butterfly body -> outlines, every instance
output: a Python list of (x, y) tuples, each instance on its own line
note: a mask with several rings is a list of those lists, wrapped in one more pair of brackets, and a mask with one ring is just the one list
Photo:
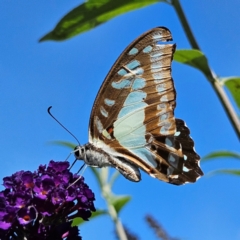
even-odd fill
[(119, 57), (108, 74), (101, 87), (94, 103), (90, 119), (89, 128), (89, 143), (83, 146), (78, 146), (75, 152), (76, 158), (84, 160), (86, 164), (96, 167), (102, 167), (111, 166), (117, 169), (123, 176), (132, 181), (141, 181), (140, 168), (151, 176), (170, 183), (179, 185), (188, 182), (194, 182), (203, 174), (199, 166), (200, 156), (195, 152), (193, 140), (189, 136), (190, 132), (183, 121), (174, 117), (174, 110), (176, 106), (176, 93), (171, 75), (171, 63), (175, 49), (175, 44), (165, 43), (172, 40), (170, 31), (166, 28), (162, 27), (157, 27), (143, 34), (129, 45)]
[(121, 174), (129, 180), (132, 181), (137, 182), (141, 180), (141, 175), (139, 170), (136, 165), (129, 163), (128, 159), (124, 159), (123, 157), (117, 155), (117, 154), (113, 155), (108, 153), (108, 152), (103, 150), (102, 148), (98, 148), (93, 145), (89, 143), (82, 146), (80, 146), (76, 147), (75, 151), (75, 155), (77, 159), (82, 159), (88, 165), (92, 167), (96, 167), (100, 168), (105, 167), (113, 167), (118, 170)]

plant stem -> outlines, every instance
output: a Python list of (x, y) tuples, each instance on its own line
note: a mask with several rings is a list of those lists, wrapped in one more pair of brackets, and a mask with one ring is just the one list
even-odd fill
[(230, 101), (227, 96), (221, 84), (215, 75), (215, 74), (212, 73), (214, 81), (211, 81), (211, 83), (219, 98), (222, 103), (223, 106), (232, 124), (239, 139), (240, 139), (240, 124), (239, 119), (235, 111), (234, 110), (233, 106), (231, 105)]
[[(239, 139), (240, 139), (240, 123), (237, 115), (233, 108), (229, 99), (226, 93), (223, 89), (223, 87), (220, 83), (218, 79), (215, 75), (211, 69), (209, 69), (212, 74), (209, 76), (207, 78), (211, 84), (218, 97), (224, 108), (228, 117), (229, 117), (231, 123)], [(192, 46), (193, 49), (201, 50), (192, 32), (184, 13), (179, 0), (172, 0), (171, 3), (173, 6), (178, 16), (184, 30), (191, 46)]]
[(108, 210), (108, 212), (114, 223), (115, 224), (116, 232), (118, 236), (119, 240), (128, 240), (125, 231), (121, 222), (119, 218), (116, 210), (112, 204), (111, 203), (110, 199), (111, 193), (111, 189), (110, 185), (106, 182), (105, 183), (101, 189), (103, 197), (105, 200), (107, 204)]
[(200, 50), (200, 48), (194, 36), (192, 31), (191, 30), (190, 25), (189, 25), (182, 8), (180, 4), (179, 0), (172, 0), (172, 4), (175, 10), (176, 11), (181, 23), (187, 37), (193, 49), (197, 49)]
[(111, 217), (115, 224), (117, 234), (120, 240), (128, 240), (124, 229), (122, 224), (117, 215), (117, 213), (115, 209), (112, 205), (108, 203), (108, 207), (109, 213)]

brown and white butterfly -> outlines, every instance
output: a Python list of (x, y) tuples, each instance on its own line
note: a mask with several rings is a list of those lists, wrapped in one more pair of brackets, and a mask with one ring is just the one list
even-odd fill
[(88, 165), (94, 167), (104, 167), (111, 166), (118, 170), (123, 176), (129, 180), (137, 182), (141, 180), (140, 168), (153, 177), (166, 182), (178, 185), (188, 182), (195, 182), (203, 173), (199, 166), (200, 156), (195, 152), (193, 140), (189, 136), (190, 131), (186, 126), (183, 120), (174, 118), (174, 111), (176, 104), (176, 93), (171, 73), (171, 64), (175, 48), (175, 44), (165, 43), (172, 40), (171, 32), (166, 27), (156, 27), (141, 35), (127, 47), (114, 64), (104, 81), (98, 93), (92, 109), (89, 126), (89, 143), (75, 148), (75, 155), (77, 159), (82, 160)]

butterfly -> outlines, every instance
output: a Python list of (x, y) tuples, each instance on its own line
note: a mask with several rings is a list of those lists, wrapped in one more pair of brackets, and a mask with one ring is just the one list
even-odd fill
[(179, 185), (189, 182), (195, 182), (203, 173), (199, 165), (200, 159), (194, 148), (194, 142), (189, 135), (190, 131), (183, 120), (174, 117), (174, 110), (176, 106), (176, 93), (171, 73), (171, 64), (176, 45), (168, 42), (172, 40), (171, 32), (166, 27), (156, 27), (146, 32), (140, 36), (126, 48), (114, 64), (105, 79), (98, 93), (93, 106), (90, 118), (89, 127), (89, 143), (75, 148), (75, 156), (77, 160), (82, 160), (88, 165), (94, 167), (112, 167), (119, 171), (124, 177), (131, 181), (137, 182), (141, 180), (141, 174), (139, 169), (141, 169), (153, 177), (168, 183)]

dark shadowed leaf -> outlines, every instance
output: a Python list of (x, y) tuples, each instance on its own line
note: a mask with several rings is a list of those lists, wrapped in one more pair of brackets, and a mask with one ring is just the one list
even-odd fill
[(58, 23), (53, 30), (40, 39), (40, 41), (53, 40), (59, 41), (61, 40), (65, 40), (79, 34), (89, 30), (117, 16), (127, 12), (147, 6), (160, 1), (156, 0), (90, 0), (75, 8), (63, 17)]
[(122, 208), (131, 200), (131, 197), (126, 195), (127, 196), (114, 196), (112, 195), (110, 199), (111, 206), (112, 205), (113, 205), (117, 213), (119, 213)]
[(240, 108), (240, 77), (229, 77), (227, 78), (221, 78), (221, 79), (232, 95), (238, 107)]
[(220, 158), (230, 158), (228, 157), (233, 158), (235, 158), (240, 160), (240, 154), (234, 152), (226, 151), (215, 151), (217, 152), (213, 152), (209, 154), (202, 158), (202, 161), (213, 160), (211, 159)]
[[(94, 212), (92, 212), (92, 214), (90, 218), (91, 221), (92, 219), (97, 217), (100, 216), (108, 214), (109, 213), (105, 210), (97, 210)], [(77, 217), (78, 218), (74, 218), (72, 225), (73, 226), (78, 226), (86, 222), (86, 221), (81, 218)]]
[(174, 60), (180, 63), (186, 64), (198, 69), (207, 77), (211, 76), (211, 72), (209, 67), (208, 64), (207, 58), (205, 56), (201, 51), (193, 49), (189, 50), (177, 50), (174, 54)]

